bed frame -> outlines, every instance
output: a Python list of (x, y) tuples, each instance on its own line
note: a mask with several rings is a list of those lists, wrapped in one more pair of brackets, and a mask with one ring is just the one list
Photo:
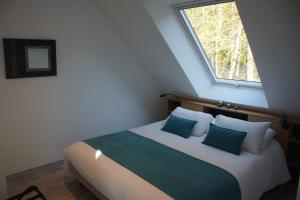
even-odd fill
[[(289, 134), (289, 130), (282, 129), (280, 124), (276, 120), (280, 114), (273, 114), (265, 110), (253, 110), (245, 108), (234, 109), (230, 109), (223, 107), (218, 107), (216, 102), (197, 101), (185, 99), (183, 98), (179, 98), (180, 104), (181, 102), (181, 107), (197, 111), (201, 111), (206, 113), (210, 113), (214, 116), (220, 114), (240, 119), (257, 122), (262, 121), (271, 121), (271, 126), (277, 133), (276, 138), (281, 145), (285, 153), (287, 153)], [(88, 183), (72, 165), (71, 164), (70, 168), (73, 175), (75, 179), (76, 179), (80, 182), (98, 198), (101, 200), (109, 200), (108, 198), (95, 188)], [(167, 114), (169, 115), (178, 105), (177, 99), (170, 98), (168, 99)], [(288, 121), (294, 123), (295, 121)]]
[[(266, 110), (260, 109), (262, 110), (253, 110), (245, 108), (233, 109), (231, 108), (229, 109), (225, 107), (218, 107), (216, 102), (195, 101), (182, 98), (178, 98), (181, 104), (181, 107), (186, 108), (192, 110), (199, 111), (212, 114), (214, 117), (219, 114), (221, 114), (230, 117), (256, 122), (271, 121), (271, 128), (277, 132), (276, 138), (281, 145), (285, 154), (287, 154), (289, 133), (289, 130), (282, 129), (280, 124), (276, 121), (279, 115), (277, 114), (272, 114)], [(171, 113), (177, 106), (177, 100), (172, 98), (168, 98), (167, 114)]]
[(70, 169), (72, 176), (73, 174), (73, 178), (81, 183), (86, 188), (91, 192), (100, 200), (110, 200), (107, 197), (89, 183), (76, 169), (70, 162), (69, 164)]

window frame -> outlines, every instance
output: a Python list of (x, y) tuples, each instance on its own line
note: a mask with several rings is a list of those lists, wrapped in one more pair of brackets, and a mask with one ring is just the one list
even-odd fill
[(218, 78), (214, 72), (212, 67), (208, 59), (205, 51), (201, 44), (201, 42), (197, 36), (189, 20), (184, 11), (184, 9), (186, 9), (196, 7), (206, 6), (218, 4), (223, 3), (235, 2), (235, 0), (204, 0), (200, 2), (199, 1), (195, 2), (182, 3), (173, 5), (177, 15), (178, 16), (185, 31), (189, 37), (197, 53), (200, 57), (204, 59), (204, 61), (205, 67), (207, 71), (214, 83), (214, 84), (231, 86), (236, 87), (252, 88), (257, 89), (262, 89), (262, 83), (260, 82), (249, 81), (237, 80), (231, 80), (222, 78)]

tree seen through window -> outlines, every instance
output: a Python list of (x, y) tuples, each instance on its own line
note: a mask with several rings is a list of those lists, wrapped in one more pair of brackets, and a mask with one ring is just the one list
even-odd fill
[(211, 5), (183, 9), (187, 19), (193, 29), (195, 34), (198, 38), (205, 53), (211, 67), (217, 78), (222, 79), (236, 80), (243, 81), (260, 82), (260, 80), (255, 63), (239, 14), (235, 2), (229, 2), (227, 3), (222, 3)]

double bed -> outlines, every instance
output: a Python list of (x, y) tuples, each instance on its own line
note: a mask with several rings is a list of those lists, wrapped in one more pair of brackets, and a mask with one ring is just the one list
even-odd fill
[[(187, 139), (178, 136), (161, 130), (166, 121), (160, 121), (155, 123), (143, 126), (130, 130), (133, 133), (184, 153), (192, 157), (206, 162), (223, 169), (233, 175), (239, 184), (242, 200), (258, 200), (263, 193), (273, 188), (290, 180), (285, 158), (283, 151), (279, 143), (274, 138), (270, 143), (259, 155), (243, 151), (239, 156), (202, 144), (205, 135), (198, 137), (192, 136)], [(173, 199), (173, 197), (158, 188), (114, 160), (104, 154), (100, 149), (96, 149), (85, 142), (81, 141), (73, 144), (65, 150), (65, 171), (67, 175), (78, 179), (100, 199), (119, 200), (117, 199), (128, 200)]]

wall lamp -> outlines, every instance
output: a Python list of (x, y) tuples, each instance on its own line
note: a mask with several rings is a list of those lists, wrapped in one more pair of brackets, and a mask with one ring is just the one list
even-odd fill
[(287, 118), (287, 115), (283, 114), (281, 115), (277, 118), (277, 122), (280, 124), (283, 129), (289, 129), (290, 127), (290, 125)]

